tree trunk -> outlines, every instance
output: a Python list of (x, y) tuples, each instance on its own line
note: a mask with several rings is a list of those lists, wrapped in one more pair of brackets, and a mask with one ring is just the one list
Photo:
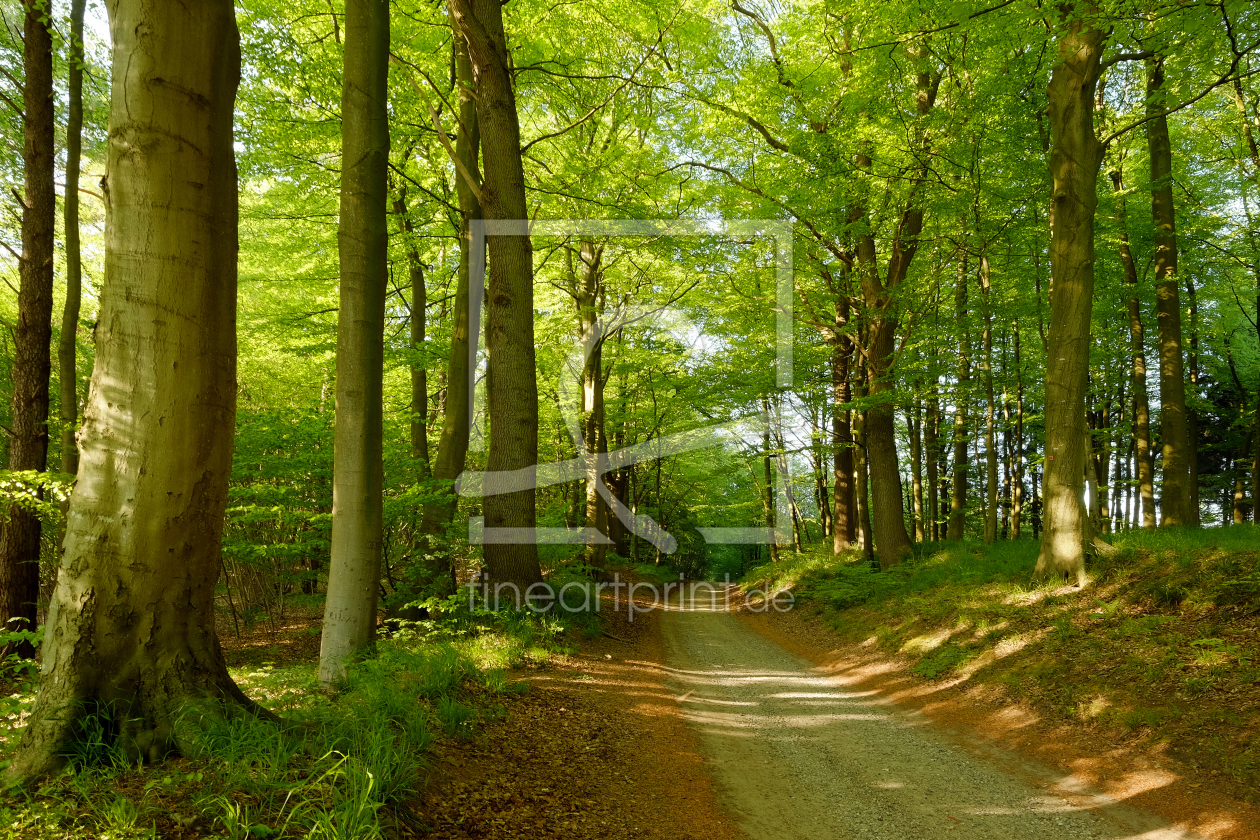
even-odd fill
[(1155, 249), (1156, 310), (1159, 338), (1162, 454), (1161, 526), (1184, 525), (1199, 526), (1198, 510), (1192, 506), (1192, 490), (1190, 484), (1190, 461), (1193, 456), (1190, 446), (1182, 353), (1182, 333), (1177, 270), (1177, 242), (1172, 194), (1171, 147), (1165, 114), (1163, 56), (1147, 59), (1147, 135), (1151, 172)]
[[(851, 339), (846, 335), (839, 335), (832, 345), (830, 354), (833, 404), (832, 417), (832, 437), (834, 482), (833, 495), (833, 553), (838, 554), (852, 546), (857, 538), (857, 517), (854, 478), (854, 452), (850, 410), (846, 407), (852, 400), (849, 376), (853, 347)], [(847, 325), (849, 318), (849, 305), (847, 299), (840, 299), (836, 305), (838, 325)]]
[(1132, 419), (1132, 432), (1136, 451), (1138, 484), (1144, 528), (1151, 529), (1156, 527), (1153, 474), (1154, 468), (1150, 437), (1149, 408), (1146, 381), (1146, 363), (1143, 326), (1140, 302), (1137, 296), (1138, 279), (1127, 232), (1127, 211), (1122, 172), (1118, 167), (1109, 174), (1116, 197), (1116, 218), (1119, 235), (1118, 249), (1129, 292), (1127, 302), (1130, 338), (1133, 396)]
[(1190, 493), (1190, 509), (1197, 523), (1200, 515), (1200, 493), (1198, 473), (1198, 454), (1199, 432), (1198, 415), (1193, 403), (1198, 396), (1199, 372), (1198, 347), (1198, 318), (1197, 293), (1192, 277), (1188, 274), (1185, 279), (1188, 305), (1189, 333), (1186, 381), (1190, 389), (1190, 396), (1187, 403), (1188, 471), (1188, 482)]
[(919, 543), (925, 542), (923, 484), (922, 411), (917, 398), (913, 403), (907, 417), (907, 423), (910, 436), (910, 450), (912, 493), (912, 510), (914, 526), (914, 542)]
[(953, 434), (953, 475), (950, 512), (946, 538), (950, 540), (962, 540), (965, 534), (968, 474), (968, 443), (967, 434), (969, 423), (968, 413), (970, 370), (970, 338), (967, 326), (967, 263), (963, 255), (958, 272), (955, 299), (955, 308), (959, 330), (958, 372), (954, 399), (955, 407)]
[(1013, 327), (1013, 351), (1016, 380), (1016, 416), (1014, 434), (1013, 482), (1011, 524), (1011, 540), (1019, 540), (1021, 533), (1021, 519), (1023, 507), (1024, 475), (1024, 399), (1019, 326), (1017, 321)]
[[(51, 324), (53, 301), (53, 263), (55, 199), (53, 170), (55, 162), (51, 35), (47, 23), (47, 7), (33, 0), (25, 0), (24, 35), (24, 140), (25, 196), (22, 223), (22, 256), (19, 267), (18, 321), (14, 336), (15, 350), (12, 372), (12, 429), (10, 435), (9, 470), (43, 472), (47, 467)], [(8, 630), (34, 630), (36, 626), (42, 524), (34, 510), (13, 503), (0, 527), (0, 617)], [(23, 641), (10, 649), (26, 658), (35, 655), (31, 643)]]
[(417, 470), (422, 477), (429, 474), (430, 457), (427, 434), (428, 404), (427, 371), (424, 355), (427, 297), (423, 264), (412, 236), (415, 227), (408, 216), (405, 185), (394, 202), (393, 211), (397, 215), (407, 257), (410, 298), (410, 313), (409, 317), (410, 343), (414, 356), (409, 366), (411, 391), (410, 416), (409, 424), (411, 457), (417, 464)]
[(939, 526), (940, 511), (939, 482), (939, 462), (941, 455), (939, 439), (940, 412), (937, 391), (938, 384), (934, 375), (926, 403), (924, 431), (924, 445), (926, 460), (926, 478), (928, 495), (927, 506), (928, 527), (927, 531), (929, 540), (934, 542), (940, 539)]
[(58, 353), (60, 388), (59, 418), (61, 423), (62, 473), (75, 474), (78, 468), (78, 451), (75, 439), (78, 415), (77, 336), (81, 304), (81, 264), (79, 222), (79, 181), (82, 139), (83, 24), (86, 0), (72, 0), (68, 64), (68, 104), (64, 209), (64, 229), (66, 258), (66, 296), (63, 308)]
[[(470, 220), (481, 218), (481, 207), (472, 186), (457, 172), (455, 182), (460, 211), (460, 257), (452, 308), (451, 348), (447, 359), (446, 380), (447, 386), (442, 423), (432, 464), (433, 478), (445, 482), (454, 482), (464, 468), (469, 446), (473, 357), (475, 350), (470, 341), (469, 274), (471, 261), (484, 265), (484, 254), (472, 255)], [(455, 145), (456, 156), (468, 172), (477, 172), (480, 143), (472, 67), (465, 40), (452, 16), (452, 61), (455, 71), (460, 126)], [(425, 506), (421, 531), (430, 537), (440, 534), (453, 522), (457, 507), (457, 498), (452, 485), (442, 488), (442, 501)]]
[[(580, 246), (580, 276), (571, 270), (571, 279), (578, 319), (578, 333), (584, 347), (584, 361), (581, 373), (582, 397), (583, 440), (587, 461), (585, 487), (585, 526), (606, 537), (609, 533), (609, 506), (600, 492), (607, 465), (607, 445), (605, 415), (605, 382), (602, 357), (604, 339), (600, 322), (605, 296), (602, 261), (604, 247), (584, 239)], [(586, 564), (602, 569), (606, 562), (606, 545), (600, 542), (585, 545)]]
[(1048, 110), (1053, 138), (1049, 164), (1053, 181), (1050, 255), (1052, 275), (1045, 398), (1046, 441), (1043, 536), (1035, 573), (1038, 578), (1069, 576), (1084, 584), (1088, 521), (1082, 502), (1085, 461), (1085, 396), (1090, 346), (1090, 326), (1094, 280), (1094, 221), (1097, 200), (1096, 183), (1103, 150), (1094, 132), (1094, 98), (1105, 34), (1074, 13), (1089, 10), (1065, 8), (1058, 51), (1059, 63), (1054, 67), (1048, 89)]
[(780, 561), (779, 543), (777, 528), (777, 503), (775, 487), (775, 479), (771, 446), (771, 424), (773, 420), (771, 416), (768, 398), (763, 396), (761, 402), (765, 425), (762, 437), (763, 455), (762, 453), (764, 483), (762, 493), (762, 501), (764, 514), (771, 541), (769, 545), (771, 560), (774, 564)]
[[(486, 469), (490, 472), (530, 471), (537, 464), (538, 404), (533, 321), (533, 252), (528, 235), (488, 237), (489, 279), (486, 298), (487, 396), (490, 435)], [(527, 215), (518, 116), (500, 3), (496, 0), (451, 0), (450, 7), (466, 41), (477, 81), (476, 103), (484, 167), (481, 202), (486, 219), (526, 221)], [(542, 579), (536, 544), (532, 540), (515, 544), (494, 543), (485, 545), (485, 566), (491, 582), (511, 583), (523, 589)], [(536, 525), (536, 492), (532, 485), (527, 489), (484, 497), (483, 505), (486, 528), (533, 529)]]
[(331, 550), (318, 679), (327, 687), (343, 677), (349, 657), (374, 645), (383, 533), (382, 398), (384, 308), (387, 272), (386, 185), (388, 149), (387, 88), (389, 37), (389, 0), (348, 0), (344, 22), (344, 62), (342, 103), (342, 175), (338, 236), (340, 272)]
[(40, 690), (9, 774), (16, 779), (48, 772), (61, 762), (58, 753), (90, 716), (99, 716), (130, 760), (157, 759), (181, 743), (178, 714), (193, 697), (221, 698), (256, 710), (229, 678), (214, 627), (214, 588), (220, 573), (221, 532), (231, 465), (235, 405), (237, 197), (232, 128), (240, 59), (233, 4), (220, 0), (181, 5), (114, 0), (108, 4), (112, 37), (112, 88), (106, 184), (105, 282), (101, 291), (96, 358), (80, 439), (81, 466), (70, 504), (63, 557), (47, 625)]
[(983, 306), (984, 327), (982, 340), (983, 344), (983, 366), (985, 377), (986, 407), (985, 428), (986, 466), (986, 511), (984, 537), (986, 544), (991, 544), (997, 540), (997, 513), (998, 495), (997, 454), (995, 443), (995, 395), (992, 358), (992, 312), (990, 272), (988, 258), (982, 254), (980, 260), (980, 271), (979, 275)]
[(1246, 477), (1248, 456), (1251, 450), (1252, 436), (1249, 434), (1234, 460), (1234, 483), (1232, 520), (1233, 524), (1242, 524), (1248, 521), (1249, 510), (1246, 501)]

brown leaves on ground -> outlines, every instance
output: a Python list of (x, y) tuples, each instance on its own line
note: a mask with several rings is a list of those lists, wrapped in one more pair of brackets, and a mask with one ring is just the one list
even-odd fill
[(435, 750), (439, 768), (421, 801), (412, 807), (418, 818), (431, 827), (430, 838), (587, 838), (694, 838), (698, 840), (725, 840), (742, 836), (716, 808), (712, 787), (673, 696), (666, 690), (657, 613), (636, 614), (633, 622), (606, 602), (603, 606), (609, 634), (584, 644), (581, 654), (554, 660), (549, 667), (531, 676), (526, 694), (505, 701), (507, 715), (501, 720), (484, 723), (470, 742), (442, 742)]

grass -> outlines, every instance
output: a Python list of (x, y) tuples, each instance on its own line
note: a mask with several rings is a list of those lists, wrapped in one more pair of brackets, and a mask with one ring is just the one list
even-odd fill
[[(311, 662), (285, 667), (250, 666), (232, 669), (232, 676), (248, 695), (283, 717), (282, 726), (201, 706), (182, 709), (180, 723), (192, 745), (182, 757), (155, 765), (131, 764), (107, 739), (104, 727), (88, 727), (62, 773), (33, 790), (11, 791), (0, 803), (0, 838), (47, 840), (89, 837), (112, 840), (180, 835), (184, 831), (243, 840), (279, 838), (330, 838), (334, 840), (366, 840), (396, 835), (399, 824), (423, 832), (421, 820), (407, 807), (425, 778), (425, 751), (438, 737), (469, 738), (481, 720), (505, 713), (501, 695), (520, 691), (524, 684), (511, 678), (508, 669), (539, 665), (563, 646), (565, 626), (553, 617), (521, 613), (496, 616), (463, 616), (380, 643), (375, 657), (354, 664), (334, 696), (320, 691)], [(29, 692), (10, 698), (9, 736), (3, 749), (11, 749), (17, 719), (34, 695)]]
[(1219, 529), (1142, 531), (1109, 536), (1120, 551), (1088, 566), (1090, 581), (1084, 588), (1031, 580), (1039, 545), (1030, 540), (985, 545), (968, 541), (924, 545), (902, 564), (881, 573), (855, 555), (834, 557), (823, 551), (785, 556), (780, 564), (755, 568), (744, 578), (749, 586), (794, 592), (798, 601), (848, 641), (904, 657), (919, 679), (982, 683), (1001, 690), (1008, 699), (1028, 701), (1045, 715), (1105, 729), (1116, 739), (1157, 742), (1186, 761), (1235, 784), (1240, 795), (1253, 800), (1260, 785), (1260, 567), (1260, 533), (1251, 525)]

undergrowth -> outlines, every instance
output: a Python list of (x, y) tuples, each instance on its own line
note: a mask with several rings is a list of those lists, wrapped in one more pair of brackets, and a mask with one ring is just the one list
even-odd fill
[[(83, 737), (70, 749), (64, 771), (34, 789), (10, 791), (0, 803), (0, 839), (45, 840), (88, 837), (103, 840), (210, 836), (246, 840), (317, 838), (360, 840), (396, 836), (404, 825), (411, 833), (424, 833), (423, 821), (406, 806), (416, 795), (426, 776), (425, 751), (438, 737), (474, 738), (478, 722), (504, 714), (503, 695), (521, 691), (526, 684), (512, 678), (510, 669), (541, 664), (563, 645), (565, 626), (554, 617), (523, 612), (486, 615), (462, 610), (379, 643), (376, 655), (350, 666), (344, 683), (331, 695), (321, 690), (311, 662), (285, 667), (252, 666), (232, 670), (232, 676), (247, 694), (282, 717), (281, 725), (208, 707), (186, 707), (178, 719), (193, 746), (181, 757), (155, 765), (130, 764), (106, 736), (107, 726), (85, 726)], [(29, 683), (10, 702), (5, 758), (15, 742), (21, 715), (33, 697)]]
[(912, 672), (922, 679), (986, 685), (1005, 699), (1030, 701), (1044, 714), (1106, 729), (1116, 738), (1159, 742), (1191, 764), (1235, 782), (1241, 795), (1254, 797), (1260, 778), (1260, 554), (1256, 528), (1248, 525), (1220, 529), (1140, 531), (1108, 536), (1119, 552), (1090, 562), (1086, 587), (1031, 579), (1039, 546), (1034, 540), (1001, 541), (989, 547), (972, 541), (918, 545), (913, 557), (883, 573), (855, 553), (835, 557), (821, 550), (786, 555), (779, 564), (759, 566), (745, 576), (748, 588), (791, 589), (799, 602), (849, 642), (905, 657)]

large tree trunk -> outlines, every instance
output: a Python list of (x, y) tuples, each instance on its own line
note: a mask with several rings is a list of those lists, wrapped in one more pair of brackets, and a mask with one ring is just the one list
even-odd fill
[[(1244, 98), (1241, 80), (1236, 74), (1233, 83), (1235, 104), (1240, 117), (1248, 154), (1252, 167), (1249, 178), (1253, 184), (1260, 184), (1260, 150)], [(1252, 454), (1251, 493), (1252, 502), (1251, 517), (1253, 522), (1260, 523), (1260, 389), (1257, 390), (1251, 437), (1254, 447)], [(1256, 224), (1244, 191), (1243, 202), (1247, 220), (1247, 234), (1251, 255), (1251, 264), (1255, 295), (1255, 317), (1251, 320), (1258, 325), (1256, 340), (1260, 341), (1260, 244), (1257, 240)], [(1240, 166), (1244, 177), (1248, 177), (1240, 158)]]
[(340, 271), (332, 523), (329, 575), (318, 676), (323, 685), (331, 685), (343, 676), (348, 658), (372, 646), (375, 637), (383, 529), (382, 398), (384, 306), (387, 274), (387, 164), (388, 156), (387, 87), (389, 36), (389, 0), (348, 0), (346, 7), (342, 111), (342, 176), (338, 236)]
[(1159, 338), (1162, 455), (1161, 526), (1199, 524), (1198, 510), (1192, 504), (1189, 465), (1193, 456), (1188, 431), (1182, 351), (1182, 333), (1177, 270), (1177, 243), (1172, 193), (1171, 148), (1168, 132), (1163, 89), (1163, 56), (1147, 59), (1147, 138), (1150, 159), (1155, 246), (1156, 309)]
[[(489, 265), (486, 332), (488, 356), (487, 395), (490, 435), (486, 469), (491, 472), (528, 471), (537, 464), (538, 400), (534, 346), (532, 249), (528, 235), (488, 237)], [(527, 217), (519, 125), (500, 2), (496, 0), (451, 0), (452, 13), (468, 45), (477, 81), (476, 102), (485, 172), (481, 193), (482, 210), (487, 219), (525, 221)], [(491, 543), (485, 546), (485, 566), (491, 582), (510, 582), (523, 589), (542, 579), (537, 550), (532, 540), (518, 544)], [(515, 492), (485, 496), (483, 504), (486, 528), (534, 529), (536, 522), (536, 490), (532, 487)]]
[[(854, 488), (854, 455), (851, 413), (846, 406), (852, 401), (849, 377), (853, 347), (851, 339), (846, 335), (839, 335), (831, 347), (830, 357), (832, 384), (832, 437), (834, 482), (833, 497), (833, 553), (838, 554), (852, 546), (857, 539), (857, 515)], [(849, 317), (849, 304), (846, 298), (836, 303), (837, 325), (847, 325)]]
[(131, 760), (159, 758), (182, 741), (176, 715), (190, 698), (209, 697), (252, 706), (229, 678), (214, 628), (214, 588), (220, 572), (220, 539), (230, 471), (235, 407), (237, 194), (231, 117), (241, 62), (233, 6), (224, 0), (185, 4), (113, 0), (108, 4), (113, 48), (105, 261), (96, 360), (80, 438), (81, 465), (71, 502), (63, 556), (46, 631), (39, 695), (8, 775), (22, 779), (57, 767), (59, 749), (80, 731), (83, 719), (100, 714)]
[[(890, 245), (886, 270), (882, 278), (878, 267), (875, 237), (868, 223), (855, 237), (857, 266), (869, 329), (866, 345), (870, 406), (864, 413), (863, 429), (866, 440), (865, 455), (870, 477), (871, 504), (874, 508), (873, 537), (882, 568), (888, 569), (913, 551), (905, 523), (901, 478), (896, 447), (895, 418), (896, 384), (893, 377), (896, 337), (899, 325), (895, 295), (905, 279), (918, 248), (924, 220), (921, 191), (927, 176), (926, 169), (920, 169), (913, 177)], [(926, 49), (918, 44), (909, 48), (910, 58), (920, 65), (915, 74), (916, 86), (915, 110), (919, 118), (914, 144), (926, 159), (928, 136), (923, 119), (933, 108), (941, 75), (924, 69), (928, 60)], [(865, 221), (870, 210), (863, 195), (851, 209), (850, 216)], [(869, 171), (873, 161), (865, 154), (859, 154), (856, 161), (858, 168)]]
[[(25, 196), (22, 223), (22, 256), (19, 267), (20, 281), (13, 367), (12, 428), (10, 435), (9, 470), (43, 472), (47, 467), (51, 324), (53, 301), (53, 244), (55, 209), (54, 177), (54, 125), (52, 79), (52, 47), (46, 8), (34, 0), (26, 0), (24, 27), (24, 138)], [(8, 630), (35, 630), (39, 587), (41, 524), (35, 511), (13, 503), (0, 529), (0, 620)], [(35, 652), (30, 642), (21, 642), (12, 649), (21, 655), (31, 657)]]
[[(470, 342), (469, 301), (469, 270), (473, 260), (470, 221), (481, 218), (482, 211), (473, 187), (457, 172), (455, 181), (460, 210), (460, 257), (452, 308), (451, 346), (447, 361), (445, 407), (435, 455), (431, 463), (433, 478), (452, 484), (443, 489), (443, 501), (425, 506), (421, 532), (431, 537), (441, 533), (453, 522), (458, 504), (452, 483), (464, 469), (469, 444), (471, 392), (470, 371), (475, 361), (469, 355), (475, 352)], [(460, 126), (455, 145), (456, 156), (469, 173), (477, 172), (480, 140), (474, 91), (475, 84), (466, 40), (451, 16), (453, 60), (455, 72)], [(477, 264), (483, 264), (484, 254), (475, 255)]]
[(75, 439), (78, 415), (77, 337), (81, 304), (81, 264), (79, 222), (79, 181), (82, 138), (83, 24), (86, 0), (72, 0), (68, 64), (68, 103), (64, 205), (64, 226), (66, 270), (66, 294), (62, 315), (58, 355), (60, 390), (59, 418), (61, 423), (61, 472), (69, 474), (77, 473), (79, 457)]
[(1105, 34), (1074, 13), (1091, 9), (1066, 9), (1058, 49), (1059, 63), (1054, 66), (1048, 88), (1048, 109), (1052, 134), (1050, 169), (1053, 183), (1050, 257), (1052, 272), (1045, 399), (1046, 440), (1044, 490), (1044, 529), (1035, 573), (1037, 577), (1073, 576), (1081, 586), (1085, 581), (1085, 550), (1089, 539), (1088, 520), (1083, 505), (1083, 480), (1085, 465), (1085, 397), (1090, 347), (1090, 327), (1094, 281), (1094, 222), (1097, 202), (1096, 185), (1103, 149), (1094, 132), (1094, 98)]

